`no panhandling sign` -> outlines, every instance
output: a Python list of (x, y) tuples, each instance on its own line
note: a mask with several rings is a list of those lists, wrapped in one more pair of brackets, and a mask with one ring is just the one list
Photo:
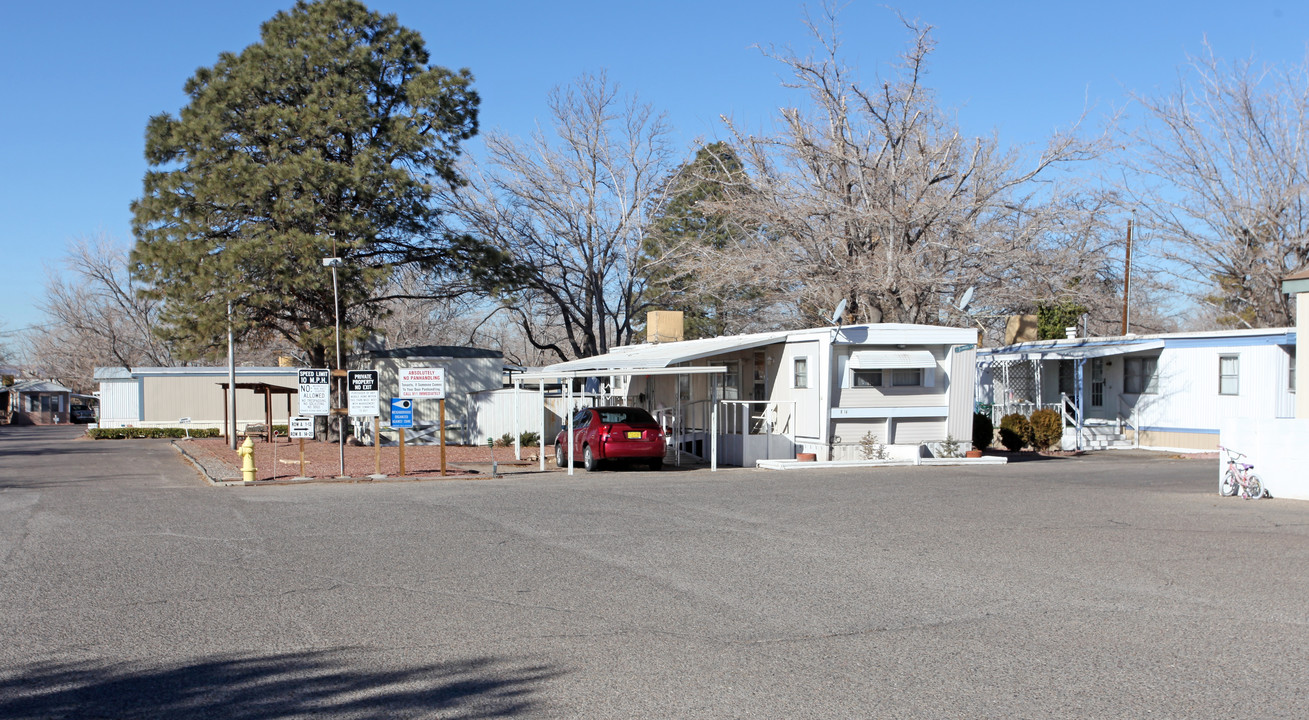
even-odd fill
[(399, 396), (412, 399), (445, 399), (444, 379), (445, 367), (407, 367), (398, 369), (399, 375)]

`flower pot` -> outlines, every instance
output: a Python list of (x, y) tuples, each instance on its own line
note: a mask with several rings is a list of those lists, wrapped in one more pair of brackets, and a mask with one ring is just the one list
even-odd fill
[(965, 455), (968, 458), (979, 458), (983, 456), (983, 452), (980, 450), (975, 449), (971, 450), (968, 450)]
[(817, 458), (816, 453), (796, 453), (796, 461), (815, 462)]

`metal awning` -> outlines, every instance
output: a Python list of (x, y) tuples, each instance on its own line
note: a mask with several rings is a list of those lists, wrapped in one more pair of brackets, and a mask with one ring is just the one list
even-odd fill
[(1161, 339), (1141, 342), (1121, 343), (1106, 343), (1021, 349), (1016, 347), (1010, 352), (991, 354), (988, 359), (993, 362), (1023, 360), (1069, 360), (1107, 357), (1160, 349), (1164, 347), (1165, 341)]
[(849, 367), (853, 369), (898, 369), (935, 368), (938, 362), (930, 351), (922, 350), (884, 350), (870, 351), (856, 351), (851, 354)]

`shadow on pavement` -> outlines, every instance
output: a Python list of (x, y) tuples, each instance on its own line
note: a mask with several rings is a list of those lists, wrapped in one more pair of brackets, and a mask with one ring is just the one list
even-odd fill
[(491, 718), (531, 713), (536, 704), (531, 696), (547, 681), (563, 673), (540, 665), (513, 665), (495, 657), (394, 669), (379, 669), (370, 650), (334, 650), (254, 656), (222, 655), (191, 663), (152, 666), (96, 661), (65, 663), (38, 663), (0, 674), (0, 717), (13, 719), (60, 718), (209, 718), (229, 720), (300, 716)]

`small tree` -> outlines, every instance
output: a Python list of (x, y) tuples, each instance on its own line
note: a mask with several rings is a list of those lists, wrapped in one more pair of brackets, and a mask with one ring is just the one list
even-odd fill
[(859, 442), (861, 456), (867, 460), (884, 460), (888, 458), (888, 453), (885, 446), (877, 436), (870, 431), (865, 434)]
[(1017, 413), (1012, 413), (1002, 417), (1000, 425), (1000, 440), (1002, 445), (1011, 452), (1020, 450), (1032, 442), (1032, 426), (1026, 417)]
[(1034, 411), (1030, 418), (1032, 445), (1037, 451), (1049, 449), (1059, 443), (1062, 437), (1062, 419), (1059, 412), (1051, 408), (1044, 408)]

